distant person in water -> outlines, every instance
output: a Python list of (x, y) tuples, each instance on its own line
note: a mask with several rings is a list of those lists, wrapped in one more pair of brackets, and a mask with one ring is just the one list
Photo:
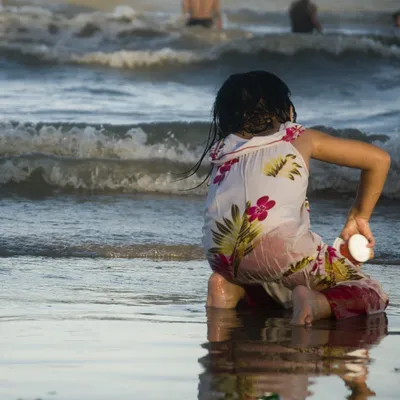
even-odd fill
[(183, 12), (187, 19), (186, 26), (200, 26), (206, 28), (211, 28), (215, 25), (218, 29), (222, 29), (222, 24), (221, 11), (220, 0), (183, 0)]
[(400, 28), (400, 10), (399, 10), (393, 14), (394, 24), (396, 28)]
[(297, 33), (311, 33), (315, 30), (322, 34), (322, 27), (318, 19), (317, 12), (317, 6), (309, 0), (299, 0), (292, 3), (289, 12), (292, 28), (292, 32)]

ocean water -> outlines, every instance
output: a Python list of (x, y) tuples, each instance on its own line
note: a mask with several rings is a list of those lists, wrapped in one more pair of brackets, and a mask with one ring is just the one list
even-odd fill
[[(121, 6), (109, 13), (58, 3), (22, 2), (0, 7), (0, 280), (0, 344), (4, 351), (0, 359), (0, 399), (67, 398), (121, 398), (176, 399), (259, 398), (266, 393), (277, 391), (284, 398), (347, 398), (348, 390), (369, 397), (360, 377), (368, 376), (369, 386), (383, 399), (396, 399), (399, 361), (397, 338), (400, 331), (400, 293), (398, 284), (400, 252), (400, 180), (400, 35), (391, 27), (390, 15), (379, 8), (363, 13), (322, 12), (325, 35), (291, 35), (285, 12), (224, 7), (225, 29), (222, 33), (184, 28), (175, 10), (153, 12)], [(206, 315), (204, 307), (209, 269), (200, 246), (205, 186), (192, 190), (207, 176), (208, 164), (188, 180), (176, 179), (198, 160), (207, 134), (212, 103), (218, 87), (230, 73), (263, 68), (279, 74), (290, 86), (300, 122), (340, 136), (357, 138), (384, 147), (392, 156), (392, 166), (382, 199), (371, 222), (377, 241), (376, 258), (363, 268), (382, 282), (392, 299), (386, 315), (350, 327), (321, 325), (311, 332), (293, 332), (281, 316), (266, 320), (259, 316), (227, 313)], [(310, 197), (313, 229), (331, 243), (341, 230), (357, 186), (358, 172), (316, 162), (311, 165)], [(317, 353), (307, 358), (296, 350), (316, 347), (338, 349), (336, 354)], [(356, 333), (351, 344), (340, 340), (349, 330)], [(239, 350), (234, 362), (227, 352), (231, 345)], [(259, 352), (267, 355), (265, 364), (257, 362)]]

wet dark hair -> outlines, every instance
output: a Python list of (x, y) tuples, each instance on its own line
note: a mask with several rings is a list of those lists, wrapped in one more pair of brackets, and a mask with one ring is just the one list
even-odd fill
[[(284, 123), (290, 120), (290, 110), (293, 109), (293, 117), (291, 121), (295, 122), (297, 115), (293, 104), (290, 99), (291, 93), (287, 85), (277, 76), (266, 71), (251, 71), (246, 73), (232, 74), (222, 85), (217, 94), (212, 111), (212, 121), (204, 151), (200, 159), (183, 177), (189, 177), (195, 174), (199, 169), (202, 162), (214, 144), (232, 133), (245, 132), (257, 135), (271, 128), (273, 123), (271, 118), (275, 117), (279, 123)], [(200, 185), (207, 180), (208, 176)]]

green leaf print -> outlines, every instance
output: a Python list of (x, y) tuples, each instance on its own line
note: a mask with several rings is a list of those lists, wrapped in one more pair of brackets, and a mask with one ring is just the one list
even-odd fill
[(341, 282), (348, 281), (354, 281), (362, 279), (365, 277), (357, 268), (351, 265), (347, 262), (345, 258), (339, 258), (330, 254), (328, 250), (325, 254), (324, 262), (325, 272), (324, 274), (317, 274), (311, 283), (311, 288), (314, 290), (321, 291), (332, 287)]
[(238, 222), (240, 218), (240, 210), (238, 206), (234, 204), (233, 204), (231, 208), (231, 212), (232, 218), (234, 223)]
[(248, 246), (249, 247), (245, 250), (244, 255), (245, 256), (246, 256), (252, 252), (257, 246), (257, 243), (253, 243), (252, 245)]
[(212, 230), (213, 240), (216, 246), (210, 249), (209, 248), (209, 253), (216, 255), (227, 255), (232, 256), (233, 264), (234, 276), (237, 276), (238, 270), (243, 257), (251, 253), (257, 245), (255, 241), (262, 231), (261, 223), (255, 218), (251, 223), (249, 220), (249, 215), (245, 212), (251, 207), (251, 203), (249, 200), (246, 204), (246, 208), (241, 215), (238, 205), (233, 204), (231, 208), (231, 219), (225, 217), (220, 221), (216, 221), (216, 230)]
[(325, 257), (325, 269), (328, 270), (329, 268), (329, 274), (332, 278), (330, 280), (336, 284), (340, 282), (352, 280), (358, 280), (363, 279), (363, 276), (356, 267), (354, 267), (348, 263), (347, 263), (345, 258), (336, 258), (331, 263), (327, 254)]
[(345, 258), (338, 258), (330, 259), (328, 253), (326, 253), (325, 258), (325, 270), (327, 274), (325, 281), (331, 287), (337, 284), (337, 283), (352, 280), (358, 280), (363, 278), (356, 268), (347, 263)]
[(287, 277), (291, 275), (300, 271), (305, 268), (313, 261), (314, 261), (314, 257), (305, 257), (293, 265), (292, 263), (289, 268), (283, 275), (285, 277)]
[(280, 155), (269, 162), (264, 164), (263, 173), (267, 176), (276, 177), (281, 176), (287, 178), (294, 181), (295, 176), (302, 176), (299, 170), (303, 167), (295, 162), (296, 155), (292, 154), (289, 154), (284, 157)]

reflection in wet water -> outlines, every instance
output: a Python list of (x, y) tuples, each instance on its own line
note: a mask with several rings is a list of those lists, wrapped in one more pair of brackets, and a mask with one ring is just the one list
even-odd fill
[(269, 317), (259, 311), (248, 311), (207, 309), (208, 331), (208, 342), (202, 346), (208, 351), (207, 355), (198, 361), (205, 368), (199, 379), (199, 400), (220, 399), (261, 400), (296, 399), (305, 399), (312, 394), (313, 377), (322, 376), (339, 376), (350, 391), (349, 400), (364, 400), (375, 394), (367, 385), (368, 366), (371, 361), (369, 350), (376, 345), (388, 334), (386, 313), (382, 313), (364, 318), (352, 318), (340, 321), (319, 321), (310, 330), (303, 327), (291, 327), (288, 323), (288, 319)]

